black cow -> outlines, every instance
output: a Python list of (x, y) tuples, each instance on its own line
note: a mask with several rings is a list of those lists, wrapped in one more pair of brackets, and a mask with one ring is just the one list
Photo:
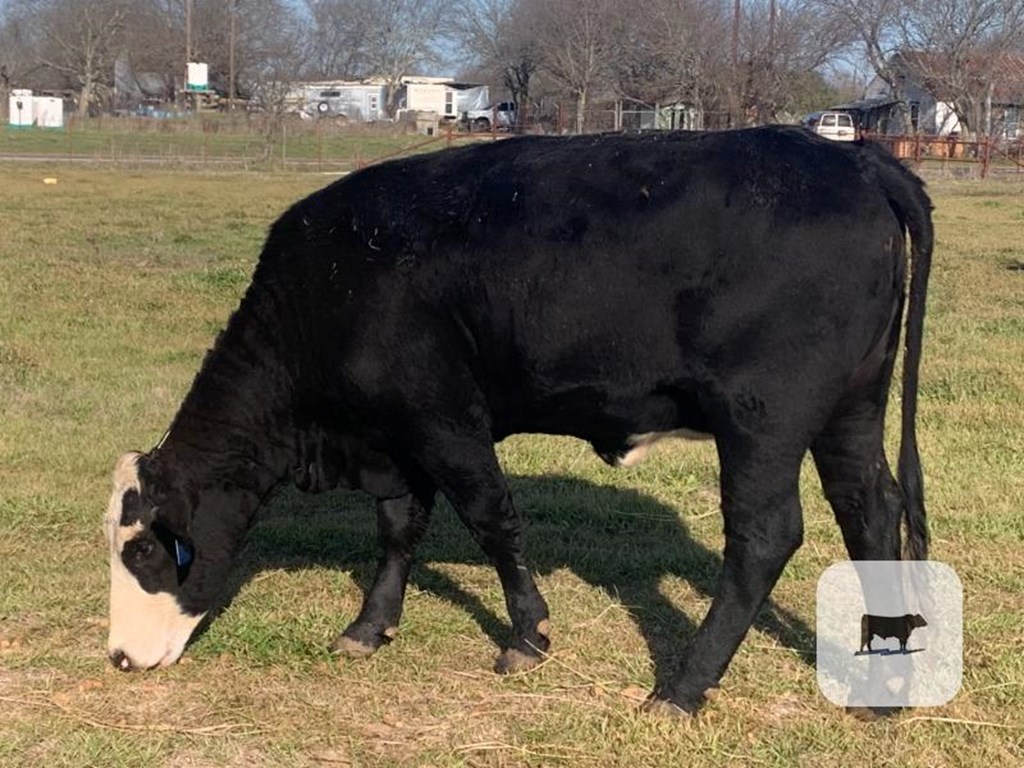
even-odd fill
[[(521, 138), (395, 161), (361, 171), (298, 202), (273, 225), (246, 295), (206, 359), (163, 442), (145, 455), (129, 454), (118, 463), (107, 525), (112, 558), (110, 656), (123, 670), (171, 664), (179, 657), (192, 630), (215, 602), (254, 513), (271, 489), (289, 477), (303, 489), (361, 488), (376, 497), (383, 558), (360, 614), (332, 646), (340, 654), (369, 655), (396, 633), (411, 561), (437, 490), (444, 494), (498, 569), (514, 638), (497, 662), (499, 672), (529, 668), (549, 647), (548, 611), (526, 564), (521, 527), (492, 445), (512, 433), (554, 433), (581, 437), (609, 463), (633, 464), (659, 436), (700, 434), (715, 439), (726, 541), (714, 602), (671, 683), (655, 691), (650, 704), (666, 711), (693, 711), (718, 681), (803, 534), (798, 485), (802, 457), (810, 449), (853, 559), (899, 559), (901, 518), (907, 521), (909, 555), (925, 557), (927, 537), (914, 424), (926, 289), (933, 240), (929, 201), (920, 182), (884, 151), (870, 144), (835, 144), (793, 127), (728, 132)], [(904, 311), (908, 231), (912, 249), (898, 485), (883, 452), (883, 422)]]
[(914, 629), (927, 626), (927, 623), (921, 614), (908, 614), (893, 617), (864, 614), (861, 619), (861, 642), (859, 652), (863, 652), (865, 645), (871, 653), (871, 639), (875, 635), (883, 640), (893, 636), (899, 640), (900, 650), (905, 652), (908, 639)]

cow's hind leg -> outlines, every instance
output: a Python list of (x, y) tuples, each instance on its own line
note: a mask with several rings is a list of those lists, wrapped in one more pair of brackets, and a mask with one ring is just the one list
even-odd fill
[(799, 470), (803, 449), (786, 448), (772, 441), (735, 434), (729, 439), (717, 440), (721, 466), (721, 490), (726, 539), (722, 570), (710, 610), (684, 653), (684, 661), (670, 683), (657, 689), (648, 703), (648, 709), (670, 712), (695, 712), (702, 702), (706, 690), (715, 687), (789, 559), (802, 543), (803, 522), (798, 493)]
[[(843, 403), (812, 445), (812, 452), (825, 493), (840, 527), (851, 560), (900, 560), (903, 506), (899, 489), (886, 460), (883, 443), (885, 396), (881, 382), (877, 391), (870, 396)], [(858, 719), (871, 720), (891, 714), (896, 710), (890, 707), (851, 706), (846, 709)], [(873, 676), (884, 674), (886, 668), (872, 658), (869, 674)], [(873, 634), (868, 628), (867, 651), (873, 654)], [(889, 379), (882, 377), (886, 387)]]
[(900, 491), (887, 463), (883, 447), (884, 407), (871, 400), (866, 400), (840, 410), (812, 445), (812, 452), (825, 493), (841, 529), (849, 556), (854, 560), (895, 560), (900, 558), (900, 528), (903, 509)]
[(415, 547), (427, 529), (434, 491), (424, 491), (393, 499), (379, 500), (377, 504), (378, 536), (382, 553), (373, 584), (366, 595), (359, 616), (331, 645), (332, 652), (353, 657), (368, 656), (394, 637), (400, 620), (406, 587)]

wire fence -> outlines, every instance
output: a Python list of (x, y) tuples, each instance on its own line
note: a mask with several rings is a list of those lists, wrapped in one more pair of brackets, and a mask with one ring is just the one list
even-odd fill
[(329, 119), (305, 120), (292, 116), (274, 118), (260, 115), (214, 115), (185, 118), (123, 117), (68, 118), (62, 129), (10, 128), (0, 134), (0, 159), (46, 162), (63, 161), (129, 166), (158, 166), (203, 169), (316, 171), (342, 173), (393, 157), (439, 149), (467, 140), (478, 141), (501, 137), (496, 133), (463, 133), (452, 128), (417, 134), (414, 125), (399, 123), (351, 124)]
[[(529, 120), (508, 133), (495, 128), (480, 132), (460, 131), (455, 124), (413, 122), (360, 124), (331, 119), (304, 120), (296, 116), (270, 116), (259, 114), (214, 114), (179, 118), (107, 116), (90, 118), (68, 117), (63, 129), (11, 128), (0, 132), (0, 159), (46, 162), (63, 161), (131, 166), (155, 166), (191, 169), (279, 170), (344, 173), (387, 159), (439, 149), (470, 141), (498, 140), (514, 133), (565, 133), (573, 130), (576, 114), (558, 108), (552, 121)], [(919, 135), (892, 136), (869, 134), (864, 136), (887, 146), (895, 156), (915, 165), (918, 170), (968, 176), (1013, 176), (1024, 179), (1024, 139), (1000, 140), (983, 137), (975, 140)], [(586, 131), (717, 128), (718, 116), (705, 117), (695, 126), (688, 115), (670, 110), (626, 109), (589, 109), (585, 116)]]
[(1014, 175), (1024, 179), (1024, 139), (998, 139), (990, 137), (981, 137), (975, 140), (964, 140), (956, 136), (899, 135), (895, 136), (871, 134), (865, 134), (864, 138), (883, 144), (898, 158), (912, 163), (920, 169), (940, 170), (950, 174), (975, 175), (986, 178), (992, 175)]

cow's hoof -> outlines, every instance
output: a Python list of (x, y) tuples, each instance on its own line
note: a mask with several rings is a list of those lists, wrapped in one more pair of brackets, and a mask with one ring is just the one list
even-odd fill
[(329, 650), (333, 654), (350, 658), (359, 659), (368, 657), (374, 653), (379, 646), (368, 644), (342, 634), (330, 645)]
[(537, 666), (541, 660), (539, 656), (526, 653), (515, 648), (509, 648), (499, 656), (495, 664), (495, 671), (499, 674), (513, 674), (527, 671)]
[(660, 697), (652, 693), (641, 706), (641, 711), (659, 717), (674, 719), (688, 719), (696, 714), (697, 707), (690, 708), (681, 705), (671, 700)]

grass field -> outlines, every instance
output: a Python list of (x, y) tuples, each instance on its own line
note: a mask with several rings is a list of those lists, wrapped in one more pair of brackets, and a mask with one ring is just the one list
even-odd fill
[(267, 226), (288, 203), (326, 182), (322, 175), (211, 175), (0, 165), (0, 533), (0, 766), (143, 766), (533, 765), (1024, 766), (1024, 184), (935, 183), (938, 236), (927, 329), (919, 424), (935, 556), (957, 569), (965, 592), (965, 674), (962, 692), (949, 704), (867, 725), (848, 716), (817, 693), (813, 664), (815, 583), (823, 568), (846, 555), (813, 471), (804, 472), (806, 540), (729, 669), (719, 696), (694, 721), (670, 722), (636, 712), (657, 674), (669, 669), (709, 604), (722, 542), (713, 449), (708, 444), (665, 443), (637, 470), (609, 470), (579, 441), (526, 436), (507, 440), (499, 449), (527, 524), (527, 552), (552, 610), (553, 656), (530, 673), (499, 679), (489, 668), (509, 629), (496, 577), (447, 507), (438, 509), (413, 577), (400, 636), (373, 658), (360, 662), (331, 658), (326, 645), (357, 613), (376, 556), (370, 504), (357, 494), (310, 497), (283, 491), (259, 519), (242, 557), (234, 600), (173, 669), (148, 674), (118, 675), (105, 660), (107, 565), (101, 526), (114, 459), (126, 449), (151, 447), (169, 422), (205, 351), (244, 289)]
[(217, 115), (203, 118), (158, 120), (150, 118), (78, 118), (70, 116), (63, 130), (0, 126), (0, 157), (71, 160), (119, 165), (127, 169), (140, 166), (186, 167), (204, 169), (268, 170), (273, 169), (349, 171), (381, 158), (442, 148), (451, 142), (486, 139), (490, 134), (440, 133), (433, 137), (408, 132), (403, 125), (341, 125), (331, 120), (303, 121), (292, 115), (269, 131), (259, 117), (246, 118)]

